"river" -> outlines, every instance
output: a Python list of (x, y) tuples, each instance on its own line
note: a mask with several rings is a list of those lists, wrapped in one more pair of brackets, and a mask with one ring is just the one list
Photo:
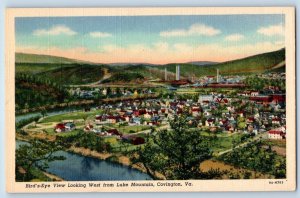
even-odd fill
[[(31, 112), (33, 113), (28, 113), (20, 115), (16, 115), (16, 122), (22, 121), (22, 120), (31, 118), (37, 116), (38, 116), (42, 114), (39, 112)], [(69, 112), (79, 111), (80, 110), (72, 109), (62, 109), (64, 110), (60, 110), (47, 112), (47, 116), (50, 116), (62, 114)]]
[[(107, 161), (79, 155), (64, 151), (59, 151), (54, 154), (58, 156), (63, 156), (67, 159), (63, 160), (50, 162), (47, 172), (54, 174), (62, 178), (67, 181), (98, 181), (131, 180), (151, 180), (150, 176), (140, 171), (127, 166)], [(17, 148), (23, 144), (29, 144), (21, 141), (16, 141)]]

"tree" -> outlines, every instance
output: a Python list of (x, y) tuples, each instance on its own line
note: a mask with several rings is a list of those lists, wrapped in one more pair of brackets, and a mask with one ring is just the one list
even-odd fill
[(246, 123), (244, 122), (239, 122), (238, 124), (238, 128), (244, 130), (246, 127)]
[(42, 170), (46, 170), (48, 167), (48, 163), (57, 160), (62, 160), (66, 159), (62, 156), (53, 155), (57, 151), (62, 150), (62, 147), (56, 142), (49, 142), (38, 140), (34, 140), (29, 144), (25, 144), (20, 146), (16, 151), (16, 179), (19, 180), (28, 181), (34, 178), (33, 172), (34, 168), (36, 168)]
[(170, 125), (172, 130), (166, 130), (150, 135), (149, 140), (144, 147), (140, 147), (137, 151), (133, 153), (131, 158), (134, 163), (143, 165), (148, 173), (152, 178), (156, 179), (155, 172), (161, 173), (168, 179), (187, 179), (200, 178), (201, 176), (199, 167), (201, 162), (210, 158), (212, 153), (208, 146), (209, 140), (205, 137), (201, 136), (199, 131), (195, 130), (189, 132), (188, 128), (186, 116), (175, 116), (173, 120), (169, 120)]
[(42, 117), (43, 117), (47, 116), (47, 112), (45, 108), (44, 107), (41, 111), (41, 113)]

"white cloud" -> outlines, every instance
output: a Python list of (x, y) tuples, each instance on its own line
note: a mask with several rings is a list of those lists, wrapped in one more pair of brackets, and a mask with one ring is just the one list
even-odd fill
[(245, 36), (241, 34), (232, 34), (225, 37), (226, 42), (227, 41), (239, 41), (245, 38)]
[(68, 35), (70, 36), (75, 35), (78, 33), (74, 31), (70, 28), (64, 25), (57, 25), (55, 26), (54, 26), (48, 29), (38, 29), (33, 32), (33, 35), (37, 36), (50, 35)]
[(266, 36), (282, 35), (284, 35), (284, 28), (283, 24), (276, 24), (278, 25), (273, 25), (266, 27), (262, 27), (257, 30), (258, 33), (261, 34), (265, 35)]
[(89, 35), (94, 38), (103, 38), (110, 37), (113, 36), (109, 33), (103, 32), (90, 32)]
[(206, 36), (213, 36), (221, 33), (221, 31), (220, 30), (210, 26), (203, 24), (193, 24), (187, 29), (173, 29), (175, 30), (164, 31), (160, 32), (160, 36), (163, 37), (169, 37), (186, 36), (197, 36), (201, 35)]

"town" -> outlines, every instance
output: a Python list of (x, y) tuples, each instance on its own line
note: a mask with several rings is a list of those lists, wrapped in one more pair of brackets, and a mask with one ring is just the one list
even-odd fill
[[(175, 76), (168, 76), (168, 71), (164, 69), (164, 79), (154, 79), (141, 84), (122, 86), (98, 83), (84, 86), (65, 86), (66, 92), (72, 100), (67, 103), (63, 103), (60, 108), (64, 108), (66, 112), (53, 113), (49, 110), (42, 110), (42, 116), (34, 117), (28, 120), (25, 125), (21, 123), (19, 138), (35, 138), (59, 142), (69, 151), (81, 154), (90, 155), (97, 158), (113, 160), (118, 163), (129, 165), (140, 148), (144, 152), (150, 140), (167, 132), (173, 133), (175, 129), (171, 123), (179, 118), (183, 118), (184, 122), (178, 127), (185, 127), (185, 133), (197, 134), (198, 138), (206, 138), (211, 158), (204, 162), (209, 164), (202, 167), (208, 171), (215, 165), (218, 171), (214, 173), (207, 172), (206, 174), (216, 174), (223, 178), (280, 178), (285, 177), (284, 167), (286, 152), (285, 144), (286, 132), (286, 113), (285, 72), (272, 72), (248, 75), (221, 75), (220, 71), (216, 68), (216, 76), (185, 77), (180, 74), (180, 66), (177, 64)], [(255, 156), (251, 155), (257, 155), (263, 158), (267, 157), (270, 162), (265, 161), (253, 165), (244, 163)], [(228, 165), (238, 167), (239, 173), (232, 172), (232, 168), (222, 171), (218, 169)], [(146, 172), (153, 178), (165, 179), (165, 176), (152, 175), (150, 170)], [(131, 166), (145, 172), (145, 169), (131, 164)], [(259, 174), (248, 172), (248, 169), (259, 171)], [(246, 161), (236, 161), (237, 155), (242, 158)], [(245, 154), (250, 149), (254, 149), (252, 153)], [(280, 164), (280, 169), (275, 168), (275, 164)]]
[[(95, 88), (88, 91), (81, 88), (74, 89), (70, 89), (71, 94), (75, 96), (87, 98), (95, 98), (96, 92), (106, 96), (130, 97), (112, 104), (110, 102), (93, 108), (101, 110), (101, 114), (97, 114), (92, 118), (85, 122), (81, 129), (87, 132), (95, 133), (100, 136), (115, 136), (120, 139), (125, 140), (132, 139), (134, 144), (142, 144), (146, 141), (142, 138), (137, 138), (136, 135), (147, 134), (154, 130), (169, 129), (168, 120), (173, 118), (174, 115), (186, 114), (188, 123), (190, 129), (199, 129), (213, 134), (218, 132), (227, 133), (241, 133), (248, 134), (252, 136), (263, 134), (265, 138), (274, 139), (285, 139), (286, 128), (285, 107), (285, 93), (279, 86), (266, 86), (259, 90), (246, 87), (235, 87), (238, 83), (242, 84), (246, 77), (242, 76), (225, 76), (221, 78), (219, 74), (216, 76), (206, 76), (190, 84), (184, 83), (172, 89), (166, 88), (164, 95), (166, 98), (138, 99), (138, 95), (151, 95), (155, 94), (155, 88), (150, 89), (102, 88)], [(56, 124), (55, 129), (56, 133), (69, 132), (76, 128), (74, 119), (69, 122), (61, 122)], [(276, 79), (284, 77), (284, 73), (279, 74), (275, 73), (256, 76), (259, 78), (272, 78)], [(177, 77), (177, 82), (184, 81)], [(85, 109), (85, 111), (92, 111), (93, 109)]]

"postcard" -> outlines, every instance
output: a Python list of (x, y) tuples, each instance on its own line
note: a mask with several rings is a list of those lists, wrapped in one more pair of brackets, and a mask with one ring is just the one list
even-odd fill
[(6, 132), (6, 186), (8, 192), (17, 193), (50, 192), (182, 192), (205, 191), (292, 191), (296, 189), (295, 64), (295, 11), (293, 7), (165, 7), (161, 8), (7, 8), (6, 13)]

